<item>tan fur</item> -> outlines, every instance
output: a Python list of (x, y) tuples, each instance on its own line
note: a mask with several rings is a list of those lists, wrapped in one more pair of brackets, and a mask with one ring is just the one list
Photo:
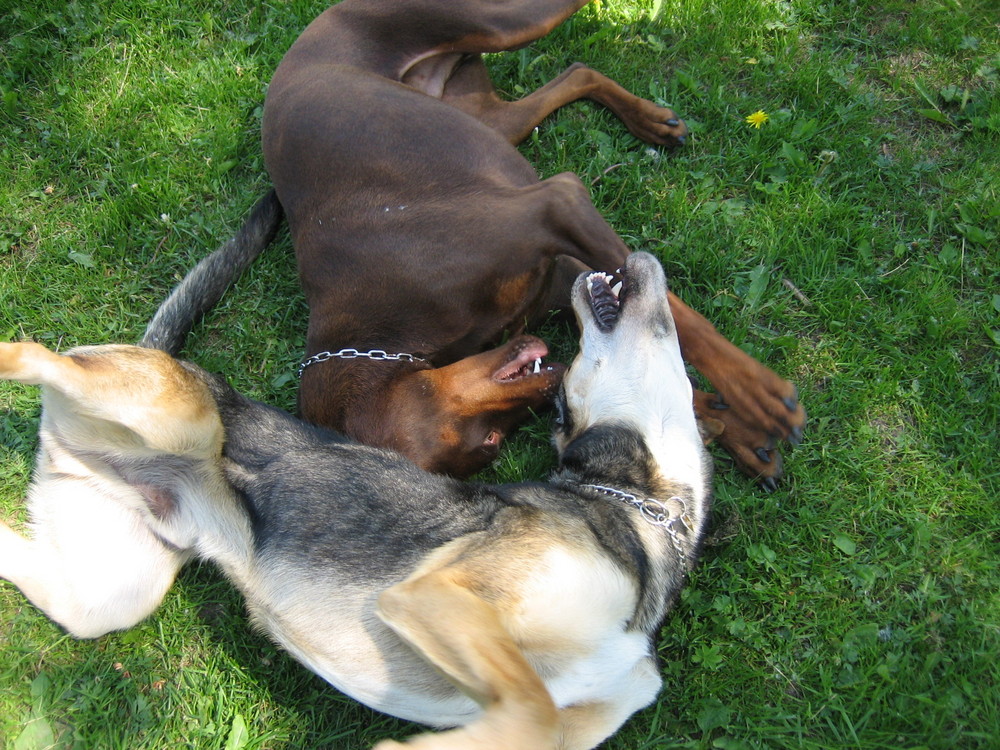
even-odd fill
[[(205, 384), (174, 359), (158, 351), (124, 346), (81, 348), (59, 356), (36, 344), (0, 344), (0, 376), (44, 386), (38, 466), (29, 498), (37, 533), (29, 540), (0, 524), (0, 572), (48, 615), (78, 637), (94, 637), (137, 624), (156, 608), (182, 565), (193, 555), (188, 545), (212, 546), (211, 554), (246, 592), (253, 617), (296, 657), (315, 668), (315, 654), (325, 648), (314, 623), (296, 620), (293, 612), (303, 604), (293, 582), (282, 576), (280, 585), (249, 560), (231, 552), (251, 545), (249, 532), (225, 510), (233, 501), (227, 489), (207, 482), (200, 495), (220, 517), (200, 519), (198, 539), (180, 538), (169, 544), (172, 518), (159, 518), (149, 510), (149, 499), (78, 452), (105, 450), (123, 455), (179, 454), (203, 463), (207, 477), (217, 476), (224, 431)], [(518, 517), (501, 535), (469, 535), (430, 553), (407, 580), (381, 593), (377, 613), (393, 632), (486, 710), (463, 728), (411, 740), (417, 748), (584, 748), (592, 737), (605, 736), (617, 725), (600, 720), (606, 715), (618, 723), (636, 708), (598, 701), (588, 708), (558, 709), (539, 674), (552, 675), (583, 659), (635, 608), (636, 585), (605, 558), (581, 524), (541, 512)], [(593, 594), (605, 604), (597, 611), (578, 611), (572, 604)], [(397, 650), (388, 630), (375, 634), (376, 652)], [(659, 682), (654, 673), (637, 696), (639, 705), (647, 703)]]
[(171, 543), (169, 525), (155, 531), (150, 524), (158, 522), (146, 497), (88, 455), (108, 451), (121, 455), (148, 456), (163, 453), (187, 457), (214, 467), (222, 450), (223, 430), (211, 396), (196, 378), (163, 352), (126, 346), (80, 348), (60, 356), (35, 343), (0, 343), (0, 377), (44, 386), (37, 464), (28, 500), (34, 534), (27, 539), (0, 521), (0, 575), (16, 584), (33, 603), (77, 637), (93, 637), (135, 625), (156, 608), (182, 565), (192, 556), (184, 539)]
[[(550, 482), (474, 487), (418, 471), (401, 457), (338, 439), (236, 393), (197, 368), (154, 350), (117, 346), (79, 348), (59, 356), (35, 344), (0, 344), (0, 376), (44, 386), (37, 470), (27, 500), (34, 528), (29, 539), (0, 523), (0, 574), (76, 637), (93, 637), (135, 624), (155, 609), (183, 563), (194, 556), (217, 562), (242, 592), (256, 624), (297, 659), (336, 687), (377, 709), (447, 730), (414, 737), (405, 745), (434, 750), (588, 750), (614, 732), (632, 713), (653, 701), (660, 686), (653, 641), (670, 602), (693, 564), (710, 502), (705, 456), (691, 406), (690, 386), (673, 333), (662, 269), (651, 256), (634, 253), (625, 264), (626, 283), (635, 283), (613, 327), (598, 325), (586, 276), (573, 285), (573, 304), (583, 331), (580, 355), (565, 379), (565, 397), (576, 439), (562, 450), (563, 465)], [(605, 476), (619, 478), (653, 496), (638, 500), (666, 510), (657, 525), (631, 501), (605, 497), (596, 481)], [(331, 485), (312, 490), (310, 470)]]
[[(552, 676), (590, 658), (636, 609), (638, 586), (597, 547), (590, 532), (580, 524), (544, 512), (496, 537), (465, 538), (434, 553), (405, 581), (387, 590), (379, 597), (378, 615), (403, 639), (485, 709), (480, 718), (458, 730), (413, 738), (405, 746), (438, 750), (456, 748), (540, 750), (554, 748), (590, 748), (606, 737), (629, 715), (647, 703), (660, 684), (651, 660), (639, 661), (632, 679), (634, 689), (610, 698), (556, 710), (552, 684), (543, 684), (538, 676)], [(402, 747), (390, 741), (376, 746), (376, 750)]]

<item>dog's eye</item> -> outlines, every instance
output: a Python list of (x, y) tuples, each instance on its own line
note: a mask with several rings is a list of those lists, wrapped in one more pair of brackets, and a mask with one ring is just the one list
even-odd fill
[(481, 446), (484, 450), (496, 452), (498, 450), (503, 438), (500, 432), (496, 430), (491, 430), (484, 440)]
[(556, 428), (562, 431), (568, 431), (570, 420), (565, 390), (561, 385), (554, 402), (555, 413), (554, 422)]

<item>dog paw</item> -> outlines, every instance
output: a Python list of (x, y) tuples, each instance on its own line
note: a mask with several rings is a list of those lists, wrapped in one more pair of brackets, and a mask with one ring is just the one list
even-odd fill
[[(735, 354), (723, 362), (715, 362), (711, 368), (702, 369), (702, 373), (708, 378), (717, 393), (709, 398), (701, 398), (701, 406), (708, 410), (703, 413), (728, 421), (737, 417), (746, 425), (746, 429), (762, 433), (766, 440), (753, 448), (763, 447), (768, 439), (772, 442), (785, 439), (795, 445), (801, 438), (806, 419), (805, 412), (799, 403), (797, 390), (792, 383), (780, 377), (769, 368), (739, 350), (735, 350)], [(725, 412), (732, 412), (727, 418)]]
[(624, 124), (633, 135), (647, 143), (663, 146), (680, 146), (685, 144), (688, 133), (688, 129), (685, 123), (670, 109), (658, 106), (646, 100), (639, 99), (635, 108), (629, 115), (622, 117)]
[(723, 427), (714, 440), (732, 456), (738, 468), (745, 474), (757, 480), (761, 487), (768, 491), (777, 489), (777, 482), (783, 474), (783, 458), (777, 447), (778, 439), (784, 439), (794, 445), (800, 442), (805, 419), (805, 414), (794, 395), (794, 387), (789, 383), (792, 393), (780, 398), (781, 407), (787, 412), (782, 419), (748, 419), (745, 411), (726, 402), (717, 394), (695, 391), (695, 409), (700, 419), (720, 421)]

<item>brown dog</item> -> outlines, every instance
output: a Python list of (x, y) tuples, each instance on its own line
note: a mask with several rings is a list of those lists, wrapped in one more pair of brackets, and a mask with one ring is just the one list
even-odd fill
[[(264, 197), (237, 239), (201, 263), (211, 269), (192, 275), (221, 289), (268, 243), (285, 210), (310, 311), (306, 365), (302, 372), (298, 407), (306, 420), (333, 427), (365, 443), (398, 449), (422, 467), (459, 476), (475, 472), (492, 460), (510, 428), (555, 393), (563, 367), (539, 365), (547, 351), (540, 339), (519, 335), (529, 321), (565, 302), (574, 276), (583, 269), (615, 270), (630, 251), (597, 212), (580, 180), (567, 172), (542, 181), (514, 146), (555, 108), (585, 97), (609, 107), (636, 137), (658, 146), (682, 144), (688, 129), (672, 112), (632, 95), (610, 79), (578, 63), (519, 102), (504, 102), (496, 95), (480, 54), (524, 47), (575, 13), (587, 0), (465, 0), (344, 0), (316, 18), (285, 55), (270, 84), (264, 110), (262, 150), (276, 192)], [(719, 439), (744, 471), (771, 487), (782, 471), (777, 439), (798, 440), (805, 417), (793, 386), (725, 340), (707, 320), (670, 294), (684, 356), (714, 385), (719, 395), (695, 392), (696, 410), (724, 429)], [(154, 319), (143, 343), (176, 352), (190, 319), (218, 299), (181, 286)], [(508, 334), (515, 338), (487, 352)]]

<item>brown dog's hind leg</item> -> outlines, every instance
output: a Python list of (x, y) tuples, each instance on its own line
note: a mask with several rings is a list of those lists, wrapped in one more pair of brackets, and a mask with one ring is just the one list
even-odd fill
[(449, 52), (464, 52), (469, 56), (460, 63), (446, 83), (442, 99), (471, 114), (504, 135), (513, 143), (519, 143), (549, 114), (565, 104), (583, 98), (589, 98), (611, 109), (635, 136), (646, 142), (659, 145), (678, 145), (683, 143), (688, 130), (672, 111), (635, 96), (611, 79), (578, 63), (532, 94), (516, 102), (503, 102), (498, 98), (480, 57), (480, 53), (519, 49), (546, 35), (586, 4), (588, 0), (528, 0), (501, 3), (474, 1), (449, 7), (446, 16), (458, 27), (465, 26), (468, 31), (447, 45)]
[(585, 98), (598, 102), (611, 110), (634, 136), (647, 143), (670, 146), (683, 145), (688, 131), (686, 125), (669, 109), (661, 107), (632, 94), (616, 82), (580, 63), (575, 63), (560, 75), (524, 98), (510, 102), (501, 100), (497, 95), (484, 64), (479, 56), (472, 56), (462, 63), (448, 82), (442, 100), (475, 117), (500, 133), (514, 144), (520, 143), (550, 114), (566, 104)]
[[(484, 713), (476, 720), (461, 728), (436, 734), (419, 735), (407, 741), (406, 746), (439, 750), (447, 748), (478, 748), (482, 750), (551, 750), (556, 747), (557, 711), (543, 683), (503, 625), (497, 610), (470, 590), (458, 569), (444, 568), (400, 583), (383, 592), (378, 601), (378, 615), (406, 642), (483, 707)], [(376, 750), (401, 747), (398, 743), (384, 742), (376, 746)]]

